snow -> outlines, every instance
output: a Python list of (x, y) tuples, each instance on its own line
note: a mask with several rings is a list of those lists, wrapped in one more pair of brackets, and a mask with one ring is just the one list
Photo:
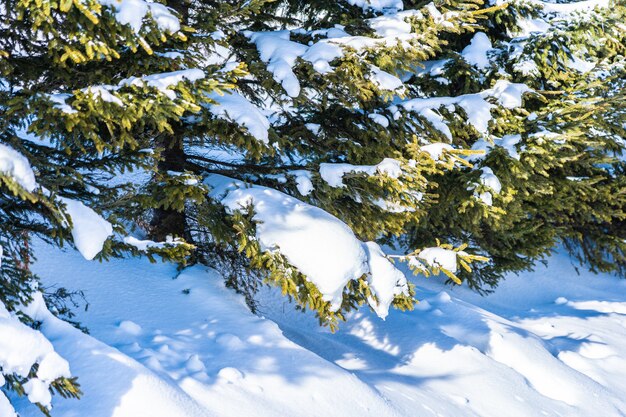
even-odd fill
[(321, 163), (319, 170), (322, 179), (332, 187), (337, 188), (341, 188), (345, 187), (343, 180), (343, 176), (348, 173), (364, 173), (371, 176), (379, 174), (383, 174), (393, 178), (399, 178), (402, 173), (400, 162), (392, 158), (386, 158), (377, 165), (354, 165), (346, 163)]
[(400, 10), (403, 9), (403, 4), (402, 0), (345, 0), (351, 5), (363, 8), (364, 10), (371, 9), (378, 11), (382, 11), (386, 9), (396, 9)]
[(202, 70), (195, 68), (191, 69), (188, 69), (164, 73), (153, 74), (141, 77), (131, 77), (120, 82), (119, 85), (122, 86), (136, 85), (141, 86), (146, 85), (155, 88), (172, 100), (176, 99), (176, 94), (170, 87), (174, 86), (179, 83), (185, 81), (194, 82), (204, 78), (205, 74)]
[(34, 173), (27, 158), (12, 148), (4, 144), (0, 144), (0, 173), (9, 177), (16, 181), (23, 189), (30, 192), (34, 191), (37, 186)]
[(60, 110), (64, 113), (68, 114), (77, 113), (71, 106), (66, 103), (66, 99), (67, 99), (73, 96), (69, 94), (51, 94), (47, 97), (54, 103), (54, 107)]
[(142, 0), (98, 0), (100, 4), (113, 10), (116, 18), (121, 24), (128, 24), (137, 35), (142, 29), (144, 20), (149, 13), (159, 29), (168, 33), (174, 33), (180, 30), (180, 24), (178, 20), (170, 11), (166, 6), (158, 3), (149, 2)]
[(487, 191), (479, 194), (478, 197), (488, 206), (493, 206), (493, 196), (492, 192), (498, 194), (501, 192), (502, 186), (500, 181), (491, 168), (487, 167), (481, 167), (482, 174), (481, 172), (480, 180), (481, 184), (489, 188), (492, 191)]
[(389, 125), (389, 120), (383, 115), (374, 113), (370, 113), (369, 115), (368, 113), (368, 118), (372, 119), (372, 120), (386, 129)]
[(75, 246), (79, 251), (87, 260), (91, 260), (102, 250), (104, 243), (113, 233), (112, 225), (92, 209), (80, 202), (68, 198), (58, 197), (64, 205), (65, 204), (67, 213), (70, 217), (72, 226), (71, 232)]
[[(24, 386), (28, 399), (31, 403), (38, 403), (47, 408), (50, 407), (51, 395), (49, 391), (50, 383), (58, 378), (71, 376), (68, 362), (60, 357), (50, 342), (40, 332), (25, 325), (15, 316), (9, 313), (0, 301), (0, 344), (0, 368), (4, 375), (15, 374), (23, 378), (27, 378), (34, 364), (40, 365), (34, 377), (30, 378)], [(45, 309), (41, 295), (36, 294), (33, 301), (26, 309), (27, 315), (36, 316), (40, 310)], [(11, 405), (7, 403), (5, 395), (0, 392), (0, 411), (7, 416), (15, 415)], [(0, 374), (0, 388), (5, 382), (5, 378)]]
[(262, 61), (268, 64), (267, 69), (272, 73), (275, 80), (282, 85), (289, 97), (297, 97), (300, 93), (300, 85), (298, 80), (292, 69), (294, 66), (297, 58), (303, 55), (308, 50), (307, 46), (294, 42), (290, 41), (290, 33), (287, 29), (282, 31), (266, 32), (246, 32), (244, 33), (256, 46)]
[(294, 176), (296, 183), (298, 191), (301, 195), (306, 196), (310, 194), (314, 189), (312, 181), (312, 172), (305, 170), (295, 170), (288, 173)]
[(311, 63), (313, 67), (318, 73), (325, 74), (332, 71), (332, 67), (330, 66), (330, 62), (343, 56), (343, 52), (340, 47), (329, 42), (321, 41), (310, 46), (302, 56), (302, 59)]
[(376, 313), (381, 319), (385, 319), (389, 313), (389, 308), (395, 297), (401, 294), (408, 295), (408, 284), (405, 275), (393, 265), (385, 255), (379, 245), (374, 242), (367, 242), (363, 245), (367, 253), (369, 271), (368, 284), (373, 293), (378, 301), (371, 299), (368, 300), (369, 304)]
[(270, 123), (260, 110), (243, 96), (236, 92), (231, 92), (220, 95), (216, 93), (212, 93), (209, 98), (218, 104), (210, 105), (209, 109), (211, 113), (220, 118), (233, 121), (238, 124), (244, 127), (258, 140), (266, 144), (269, 143), (269, 138), (268, 131), (270, 127)]
[(420, 251), (417, 257), (433, 267), (441, 267), (453, 273), (457, 273), (457, 257), (459, 253), (452, 250), (446, 249), (439, 247), (429, 247), (431, 248), (426, 248)]
[(111, 86), (91, 86), (84, 90), (88, 92), (94, 96), (99, 98), (104, 101), (116, 104), (120, 106), (124, 105), (121, 99), (112, 94), (110, 90), (115, 87)]
[[(513, 158), (519, 160), (520, 156), (517, 146), (522, 141), (521, 135), (517, 134), (513, 134), (509, 135), (505, 135), (501, 138), (493, 138), (493, 144), (483, 139), (479, 140), (472, 146), (472, 150), (477, 150), (484, 151), (484, 154), (475, 154), (468, 157), (469, 160), (473, 160), (484, 159), (488, 152), (495, 147), (499, 147), (504, 148), (509, 155)], [(520, 151), (523, 151), (523, 146), (520, 146)]]
[(477, 32), (472, 39), (469, 45), (462, 50), (461, 54), (468, 63), (475, 66), (479, 69), (484, 69), (490, 66), (490, 61), (487, 55), (489, 51), (493, 49), (491, 42), (485, 33), (481, 32)]
[(429, 154), (431, 158), (435, 161), (439, 161), (444, 153), (445, 150), (452, 150), (453, 148), (451, 145), (443, 143), (432, 143), (432, 144), (421, 146), (420, 150)]
[[(46, 284), (84, 290), (90, 305), (88, 311), (77, 310), (77, 319), (91, 330), (89, 336), (51, 316), (36, 316), (42, 323), (41, 332), (52, 341), (55, 350), (68, 360), (85, 394), (81, 400), (53, 397), (53, 412), (56, 417), (138, 417), (196, 417), (245, 415), (264, 417), (280, 415), (315, 417), (320, 415), (401, 417), (428, 416), (501, 417), (504, 409), (507, 416), (622, 417), (626, 412), (626, 333), (623, 315), (626, 310), (626, 281), (608, 275), (578, 274), (569, 259), (559, 251), (546, 266), (538, 265), (535, 272), (508, 276), (492, 295), (481, 297), (464, 286), (445, 287), (441, 278), (413, 277), (420, 302), (412, 312), (391, 311), (384, 322), (365, 309), (351, 315), (334, 335), (318, 325), (314, 315), (297, 312), (274, 290), (265, 289), (258, 299), (261, 318), (250, 313), (239, 296), (224, 287), (217, 272), (197, 266), (179, 273), (174, 264), (150, 264), (146, 259), (116, 259), (104, 264), (88, 263), (73, 251), (62, 253), (37, 242), (35, 271)], [(40, 412), (26, 401), (14, 400), (21, 417), (38, 417)], [(0, 394), (0, 412), (7, 406)]]
[[(343, 291), (348, 282), (356, 280), (366, 273), (378, 300), (370, 300), (370, 304), (384, 317), (395, 295), (407, 291), (406, 280), (401, 272), (392, 265), (378, 246), (372, 242), (362, 243), (345, 223), (321, 209), (303, 202), (273, 189), (255, 185), (249, 185), (218, 175), (210, 175), (205, 182), (212, 188), (210, 196), (223, 204), (230, 213), (250, 205), (254, 207), (254, 221), (256, 221), (256, 236), (263, 251), (276, 251), (281, 254), (313, 283), (322, 294), (325, 301), (330, 302), (332, 310), (337, 310), (343, 301)], [(393, 160), (386, 160), (377, 166), (382, 172), (396, 174), (399, 168)]]
[(399, 89), (403, 87), (403, 83), (399, 78), (387, 72), (386, 72), (375, 66), (371, 66), (370, 79), (379, 88), (383, 90), (394, 91)]
[(158, 249), (165, 248), (169, 246), (177, 245), (183, 242), (181, 240), (175, 239), (170, 236), (167, 237), (165, 242), (157, 242), (150, 240), (140, 240), (135, 237), (131, 236), (127, 236), (122, 240), (127, 244), (133, 246), (141, 251), (146, 251), (150, 249)]
[(344, 286), (350, 281), (357, 279), (367, 272), (367, 257), (361, 243), (346, 224), (324, 211), (273, 189), (254, 185), (248, 186), (240, 182), (218, 175), (210, 175), (205, 182), (212, 187), (210, 196), (219, 201), (231, 212), (242, 209), (251, 204), (255, 211), (254, 220), (258, 222), (256, 226), (256, 234), (262, 251), (278, 251), (313, 283), (323, 295), (324, 300), (330, 302), (334, 310), (340, 308)]
[(491, 109), (495, 106), (488, 102), (487, 98), (492, 97), (496, 99), (501, 106), (511, 109), (522, 106), (522, 95), (533, 90), (524, 84), (512, 83), (506, 80), (498, 80), (493, 87), (479, 93), (462, 95), (455, 97), (440, 97), (409, 99), (398, 104), (407, 110), (418, 113), (430, 122), (448, 138), (452, 139), (451, 133), (445, 122), (443, 117), (434, 111), (443, 106), (451, 106), (458, 105), (466, 112), (469, 123), (479, 132), (485, 135), (488, 131), (488, 125), (492, 118)]
[(592, 0), (574, 1), (563, 3), (557, 3), (535, 0), (531, 3), (534, 3), (543, 6), (543, 11), (549, 13), (554, 13), (564, 15), (580, 12), (588, 12), (597, 7), (604, 8), (609, 7), (610, 1), (608, 0)]

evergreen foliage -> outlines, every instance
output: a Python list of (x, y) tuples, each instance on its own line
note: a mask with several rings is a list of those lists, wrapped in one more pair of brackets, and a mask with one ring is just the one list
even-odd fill
[[(482, 0), (440, 0), (433, 2), (342, 0), (334, 2), (288, 0), (176, 1), (158, 3), (75, 0), (52, 1), (4, 0), (0, 12), (0, 245), (3, 250), (0, 283), (0, 319), (36, 332), (24, 308), (41, 294), (30, 268), (33, 236), (61, 246), (70, 241), (89, 259), (132, 253), (207, 264), (222, 269), (229, 285), (243, 292), (254, 307), (254, 293), (262, 283), (271, 283), (333, 328), (351, 311), (367, 303), (383, 319), (390, 308), (412, 309), (415, 291), (393, 262), (406, 262), (417, 274), (439, 274), (482, 291), (497, 284), (505, 272), (529, 269), (557, 244), (564, 244), (579, 260), (595, 270), (626, 273), (625, 92), (625, 6), (618, 2), (549, 3), (517, 0), (483, 4)], [(0, 361), (0, 386), (22, 395), (38, 379), (37, 362), (17, 374)], [(74, 379), (63, 372), (46, 387), (69, 397), (80, 394)], [(395, 249), (397, 255), (386, 255), (378, 244)], [(33, 399), (46, 414), (50, 405)]]
[[(181, 203), (184, 192), (160, 194), (157, 200), (169, 208), (174, 222), (152, 221), (152, 233), (157, 237), (176, 234), (195, 244), (198, 259), (211, 265), (223, 265), (230, 285), (250, 295), (262, 281), (281, 287), (284, 293), (319, 314), (321, 322), (333, 325), (351, 309), (368, 302), (375, 309), (380, 303), (371, 287), (375, 274), (366, 267), (363, 276), (350, 276), (340, 305), (334, 304), (278, 241), (269, 242), (259, 230), (264, 219), (256, 211), (269, 201), (249, 195), (239, 210), (224, 203), (234, 192), (219, 185), (225, 175), (241, 187), (267, 187), (302, 201), (302, 207), (317, 206), (346, 224), (360, 241), (378, 240), (408, 254), (400, 257), (418, 272), (442, 272), (455, 282), (463, 280), (476, 290), (489, 290), (506, 272), (528, 270), (561, 242), (593, 269), (624, 272), (624, 222), (623, 133), (624, 126), (623, 5), (616, 3), (592, 11), (594, 3), (554, 4), (519, 1), (487, 4), (456, 0), (430, 3), (261, 1), (218, 5), (208, 2), (177, 3), (178, 11), (196, 31), (189, 38), (205, 69), (244, 67), (248, 74), (237, 79), (234, 92), (209, 96), (211, 101), (195, 117), (184, 119), (176, 132), (175, 153), (161, 166), (199, 179), (197, 194)], [(396, 306), (410, 309), (414, 300), (410, 283), (393, 282)], [(465, 261), (478, 261), (471, 270)], [(319, 262), (334, 262), (320, 256)]]

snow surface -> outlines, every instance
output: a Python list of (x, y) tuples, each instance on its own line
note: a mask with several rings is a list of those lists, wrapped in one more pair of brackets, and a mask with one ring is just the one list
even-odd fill
[(266, 32), (246, 32), (244, 33), (257, 47), (261, 60), (267, 64), (268, 71), (272, 72), (274, 79), (283, 86), (287, 94), (291, 97), (297, 97), (300, 92), (300, 85), (298, 80), (292, 69), (294, 66), (297, 58), (303, 55), (308, 50), (307, 46), (291, 41), (290, 40), (290, 33), (287, 29), (282, 31)]
[(111, 224), (92, 209), (80, 202), (62, 197), (58, 198), (65, 204), (67, 213), (71, 219), (72, 227), (71, 232), (75, 246), (79, 251), (87, 260), (91, 260), (102, 250), (104, 243), (113, 233), (113, 229)]
[[(335, 335), (318, 325), (313, 315), (297, 313), (275, 290), (265, 290), (260, 297), (260, 312), (266, 319), (249, 314), (241, 298), (223, 287), (222, 279), (213, 271), (197, 267), (178, 273), (172, 264), (151, 264), (145, 259), (114, 260), (100, 265), (86, 261), (72, 251), (62, 253), (38, 243), (35, 270), (46, 284), (84, 290), (90, 304), (88, 311), (78, 310), (78, 319), (91, 330), (89, 336), (51, 317), (43, 317), (42, 333), (52, 340), (55, 350), (68, 360), (86, 395), (80, 400), (53, 398), (55, 417), (145, 417), (271, 416), (414, 417), (418, 416), (507, 417), (559, 416), (564, 417), (622, 417), (626, 412), (626, 282), (609, 275), (578, 274), (565, 256), (559, 253), (534, 272), (511, 276), (492, 294), (483, 298), (464, 287), (444, 287), (441, 279), (414, 277), (420, 302), (414, 312), (391, 311), (385, 322), (366, 310), (353, 314)], [(24, 417), (40, 416), (39, 412), (25, 400), (17, 400), (17, 411)]]
[(37, 186), (34, 173), (27, 158), (17, 151), (6, 145), (0, 143), (0, 173), (10, 177), (16, 181), (21, 187), (27, 191), (32, 192)]
[[(39, 364), (38, 369), (34, 377), (29, 379), (24, 385), (24, 389), (30, 402), (40, 404), (45, 407), (49, 407), (51, 402), (51, 395), (48, 390), (51, 382), (58, 378), (71, 376), (68, 363), (54, 349), (51, 343), (40, 332), (29, 327), (22, 323), (18, 318), (7, 311), (2, 302), (0, 302), (0, 368), (5, 375), (15, 374), (23, 378), (28, 376), (34, 364)], [(26, 311), (32, 318), (36, 319), (46, 307), (42, 305), (42, 299), (40, 294), (36, 294), (34, 300)], [(14, 410), (7, 402), (5, 395), (0, 390), (0, 415), (4, 417), (14, 416)], [(0, 373), (0, 388), (4, 385), (5, 381), (4, 377)]]
[(122, 24), (127, 24), (132, 28), (135, 33), (139, 33), (143, 27), (144, 19), (149, 15), (155, 22), (158, 28), (167, 33), (174, 33), (180, 30), (180, 21), (171, 13), (169, 8), (159, 3), (149, 2), (142, 0), (98, 0), (100, 4), (113, 10), (116, 20)]
[(466, 61), (480, 69), (485, 69), (490, 65), (490, 61), (487, 55), (488, 52), (493, 49), (491, 42), (485, 33), (481, 32), (477, 32), (472, 39), (469, 45), (462, 50), (461, 54)]
[(209, 98), (218, 104), (210, 105), (209, 109), (215, 116), (223, 119), (230, 120), (244, 127), (258, 140), (266, 144), (269, 142), (268, 135), (270, 124), (268, 120), (261, 112), (258, 107), (254, 105), (239, 93), (233, 91), (221, 95), (216, 93), (212, 93)]

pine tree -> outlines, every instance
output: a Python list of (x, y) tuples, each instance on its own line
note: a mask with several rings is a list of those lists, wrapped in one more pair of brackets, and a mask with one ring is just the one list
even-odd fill
[(169, 258), (183, 258), (191, 247), (178, 241), (160, 242), (142, 241), (128, 235), (124, 225), (142, 209), (142, 197), (134, 184), (123, 176), (131, 171), (151, 173), (159, 156), (147, 151), (154, 136), (173, 131), (173, 126), (182, 114), (198, 110), (194, 102), (224, 83), (198, 70), (188, 69), (182, 63), (186, 56), (171, 50), (185, 50), (186, 30), (172, 11), (159, 3), (82, 0), (56, 1), (4, 0), (0, 8), (0, 386), (0, 416), (16, 416), (4, 393), (8, 390), (27, 397), (47, 415), (50, 411), (50, 393), (74, 397), (80, 396), (79, 385), (69, 372), (67, 362), (58, 355), (42, 333), (37, 330), (39, 323), (33, 318), (48, 314), (38, 283), (30, 268), (33, 258), (31, 242), (36, 238), (55, 245), (73, 244), (88, 260), (142, 250)]
[[(366, 1), (315, 2), (262, 0), (242, 3), (189, 2), (183, 7), (188, 24), (197, 31), (190, 36), (190, 46), (205, 62), (195, 62), (206, 71), (246, 70), (233, 92), (212, 92), (198, 114), (182, 118), (177, 134), (177, 158), (166, 158), (161, 166), (176, 171), (176, 178), (194, 179), (145, 201), (175, 212), (185, 231), (157, 221), (151, 224), (154, 236), (181, 235), (192, 239), (199, 259), (211, 265), (223, 264), (230, 284), (250, 295), (262, 281), (278, 286), (301, 306), (317, 311), (321, 322), (335, 326), (352, 309), (367, 303), (383, 318), (391, 305), (410, 309), (414, 303), (412, 286), (390, 261), (399, 257), (418, 273), (442, 273), (457, 284), (464, 280), (477, 290), (496, 284), (505, 272), (529, 269), (560, 241), (594, 269), (624, 271), (624, 164), (619, 158), (624, 146), (623, 63), (623, 5), (616, 4), (590, 12), (592, 3), (551, 5), (538, 2), (492, 3), (451, 0), (434, 2)], [(405, 255), (387, 256), (374, 241), (398, 247)]]

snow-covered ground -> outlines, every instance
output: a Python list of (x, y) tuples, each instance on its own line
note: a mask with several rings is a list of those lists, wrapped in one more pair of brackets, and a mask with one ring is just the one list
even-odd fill
[[(226, 289), (217, 273), (197, 266), (178, 274), (174, 266), (135, 259), (96, 263), (87, 261), (71, 250), (61, 254), (40, 244), (35, 268), (46, 286), (63, 286), (70, 290), (84, 290), (90, 308), (78, 311), (77, 319), (91, 331), (88, 336), (52, 317), (44, 318), (42, 330), (62, 356), (67, 359), (85, 394), (81, 401), (54, 398), (54, 417), (342, 416), (447, 416), (533, 417), (538, 416), (605, 417), (626, 416), (626, 280), (576, 271), (564, 255), (555, 255), (546, 267), (539, 265), (536, 272), (510, 277), (491, 295), (484, 298), (462, 287), (446, 288), (436, 279), (417, 278), (421, 302), (415, 312), (391, 312), (385, 322), (366, 310), (353, 315), (334, 335), (318, 325), (313, 315), (296, 312), (289, 303), (270, 289), (260, 296), (262, 318), (249, 313), (241, 297)], [(23, 417), (41, 415), (25, 400), (18, 401), (18, 410)]]

